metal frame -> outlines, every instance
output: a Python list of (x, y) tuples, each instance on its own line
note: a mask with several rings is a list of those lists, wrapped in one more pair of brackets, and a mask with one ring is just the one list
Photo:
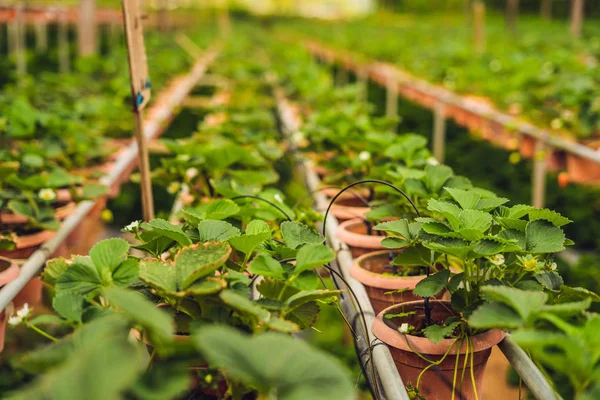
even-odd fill
[[(208, 49), (205, 53), (194, 65), (187, 75), (174, 79), (171, 84), (157, 97), (161, 99), (156, 106), (150, 109), (149, 118), (145, 124), (145, 135), (148, 141), (160, 136), (164, 132), (179, 106), (204, 75), (208, 67), (216, 58), (222, 46), (219, 42)], [(6, 308), (23, 288), (38, 272), (49, 258), (81, 222), (90, 211), (98, 204), (99, 200), (88, 200), (79, 203), (74, 213), (65, 219), (55, 236), (33, 253), (22, 266), (19, 277), (0, 289), (0, 312)], [(123, 176), (127, 176), (136, 165), (138, 152), (136, 142), (132, 142), (119, 157), (108, 175), (103, 178), (101, 182), (111, 188), (116, 188), (123, 180)]]

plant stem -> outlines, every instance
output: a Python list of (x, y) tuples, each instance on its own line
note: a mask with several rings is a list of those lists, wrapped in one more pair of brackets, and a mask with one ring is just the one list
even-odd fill
[(25, 325), (29, 328), (30, 328), (39, 334), (54, 342), (58, 342), (59, 340), (56, 338), (45, 332), (36, 326), (32, 324), (27, 321), (25, 321)]

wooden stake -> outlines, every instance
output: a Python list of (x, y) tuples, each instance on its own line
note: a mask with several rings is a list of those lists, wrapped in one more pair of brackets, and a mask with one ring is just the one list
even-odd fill
[(337, 85), (342, 86), (347, 85), (348, 83), (348, 71), (341, 64), (337, 64), (336, 66), (337, 68), (337, 72), (336, 77)]
[(59, 73), (69, 73), (70, 71), (69, 39), (68, 38), (68, 24), (66, 14), (67, 10), (63, 9), (60, 13), (61, 17), (59, 22), (58, 43), (59, 67)]
[(143, 121), (143, 110), (151, 97), (150, 85), (143, 33), (141, 4), (139, 0), (122, 0), (124, 24), (128, 53), (129, 68), (131, 81), (131, 90), (133, 102), (133, 109), (135, 124), (135, 135), (138, 148), (138, 155), (141, 184), (143, 215), (144, 220), (148, 221), (154, 218), (154, 208), (149, 164), (149, 160)]
[(16, 66), (17, 74), (21, 76), (26, 74), (25, 35), (24, 12), (23, 8), (23, 4), (19, 3), (15, 8), (14, 31), (15, 35), (14, 42), (14, 52), (16, 59)]
[(473, 30), (474, 50), (476, 54), (482, 54), (485, 50), (485, 6), (481, 0), (475, 0), (473, 3)]
[(584, 14), (584, 8), (585, 4), (584, 0), (571, 0), (571, 13), (570, 32), (573, 37), (577, 39), (581, 36), (582, 27)]
[(507, 0), (506, 15), (506, 29), (512, 34), (516, 34), (516, 25), (519, 8), (519, 0)]
[(398, 97), (397, 88), (398, 90), (398, 85), (396, 81), (392, 78), (388, 78), (386, 88), (386, 116), (394, 118), (397, 117)]
[(158, 0), (159, 6), (157, 13), (157, 24), (159, 31), (164, 32), (168, 31), (169, 25), (169, 18), (167, 4), (167, 0)]
[(445, 147), (446, 127), (445, 108), (445, 104), (441, 102), (437, 102), (434, 108), (433, 147), (434, 157), (441, 163), (443, 163), (445, 158)]
[(550, 20), (552, 15), (552, 0), (542, 0), (540, 8), (540, 15), (543, 19)]
[(48, 47), (47, 24), (45, 21), (40, 21), (35, 24), (36, 51), (39, 54), (47, 52)]
[(545, 203), (545, 195), (547, 175), (547, 157), (545, 153), (546, 147), (542, 141), (536, 141), (535, 148), (535, 152), (533, 158), (534, 161), (532, 179), (532, 206), (539, 208), (543, 208)]
[(96, 0), (80, 0), (80, 11), (78, 29), (78, 47), (80, 56), (86, 56), (96, 54), (97, 50), (97, 36), (96, 13)]

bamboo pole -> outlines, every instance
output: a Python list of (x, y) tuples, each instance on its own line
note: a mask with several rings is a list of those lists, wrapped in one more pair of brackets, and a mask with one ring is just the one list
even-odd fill
[(536, 141), (535, 145), (535, 149), (533, 157), (534, 163), (532, 177), (532, 206), (539, 208), (543, 208), (545, 204), (545, 198), (547, 175), (547, 164), (546, 147), (542, 141)]
[(26, 74), (27, 65), (26, 64), (25, 33), (24, 12), (24, 8), (22, 3), (18, 3), (15, 8), (14, 31), (14, 52), (16, 64), (16, 70), (18, 75), (22, 76)]
[(69, 73), (70, 71), (69, 39), (68, 38), (68, 25), (66, 13), (66, 9), (60, 13), (58, 40), (58, 46), (59, 68), (59, 73)]
[(506, 15), (506, 29), (512, 34), (516, 34), (516, 26), (519, 8), (519, 0), (507, 0)]
[(397, 117), (398, 99), (398, 95), (397, 90), (398, 86), (398, 82), (394, 79), (388, 77), (387, 81), (386, 90), (386, 116), (393, 118)]
[(546, 20), (550, 20), (552, 16), (552, 0), (542, 0), (541, 2), (540, 11), (540, 17)]
[(573, 37), (577, 39), (581, 37), (582, 29), (584, 14), (585, 0), (571, 0), (571, 11), (570, 32)]
[(36, 50), (38, 54), (44, 53), (47, 51), (48, 47), (47, 24), (45, 21), (38, 21), (35, 25)]
[(96, 54), (97, 50), (97, 35), (96, 12), (96, 0), (79, 0), (79, 9), (80, 11), (78, 25), (78, 48), (80, 56), (86, 56)]
[(484, 53), (485, 49), (485, 7), (484, 3), (480, 0), (475, 0), (473, 3), (473, 38), (474, 50), (476, 54), (480, 54)]
[(433, 141), (433, 153), (435, 158), (441, 163), (443, 163), (445, 158), (445, 149), (446, 127), (445, 104), (441, 102), (437, 102), (434, 109), (434, 118)]

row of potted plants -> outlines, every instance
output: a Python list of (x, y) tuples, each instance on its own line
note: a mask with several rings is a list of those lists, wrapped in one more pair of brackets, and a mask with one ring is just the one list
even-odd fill
[[(421, 156), (414, 159), (414, 153), (406, 152), (406, 146), (384, 145), (373, 139), (373, 129), (361, 132), (370, 119), (338, 117), (341, 140), (329, 140), (326, 159), (316, 159), (315, 171), (320, 172), (324, 181), (342, 175), (350, 180), (339, 185), (346, 188), (337, 194), (339, 200), (350, 198), (360, 204), (359, 218), (342, 222), (336, 233), (349, 247), (356, 258), (350, 274), (363, 283), (378, 317), (372, 328), (375, 335), (389, 346), (401, 376), (413, 397), (426, 399), (477, 398), (481, 395), (483, 372), (492, 347), (504, 339), (506, 330), (513, 332), (512, 339), (532, 352), (535, 361), (553, 378), (566, 375), (569, 382), (555, 388), (566, 398), (592, 398), (598, 389), (598, 358), (591, 349), (592, 341), (584, 336), (597, 321), (597, 315), (589, 312), (590, 302), (599, 300), (597, 295), (584, 289), (567, 287), (556, 270), (554, 255), (573, 243), (565, 237), (561, 227), (571, 221), (556, 212), (520, 204), (509, 206), (509, 200), (472, 185), (467, 178), (455, 175), (449, 167), (437, 164), (428, 158), (424, 144), (407, 147)], [(310, 103), (306, 105), (308, 120), (302, 128), (303, 135), (299, 142), (309, 154), (323, 138), (329, 125), (312, 126), (314, 120), (323, 120), (339, 111), (331, 101), (325, 111)], [(369, 152), (370, 169), (348, 162), (337, 164), (328, 160), (345, 159), (354, 144), (358, 145), (356, 152), (378, 146), (386, 151)], [(372, 181), (387, 179), (380, 194), (362, 193), (368, 201), (358, 201), (360, 186), (347, 185), (362, 180)], [(570, 371), (563, 364), (554, 368), (555, 364), (585, 353), (590, 355), (577, 362), (580, 375)], [(568, 337), (568, 341), (558, 346), (561, 359), (552, 357), (556, 344)], [(403, 150), (398, 160), (385, 159), (399, 148)], [(407, 196), (393, 197), (392, 184)], [(346, 132), (358, 132), (354, 142)], [(286, 74), (285, 79), (293, 79), (294, 74)], [(402, 134), (395, 138), (402, 143)]]
[[(171, 398), (186, 394), (192, 398), (287, 398), (353, 398), (353, 387), (345, 371), (332, 359), (288, 335), (312, 327), (322, 307), (335, 307), (340, 291), (324, 288), (314, 269), (330, 263), (335, 253), (323, 244), (324, 238), (302, 221), (314, 222), (315, 214), (286, 203), (285, 186), (275, 184), (286, 167), (283, 158), (285, 147), (277, 130), (273, 114), (267, 111), (272, 104), (265, 75), (265, 65), (246, 56), (257, 49), (238, 37), (230, 45), (216, 71), (228, 79), (229, 99), (214, 108), (190, 138), (163, 141), (170, 153), (153, 172), (154, 182), (177, 194), (186, 205), (177, 215), (177, 225), (162, 219), (132, 223), (123, 230), (131, 237), (132, 245), (122, 239), (109, 239), (97, 243), (86, 257), (59, 258), (49, 262), (42, 277), (53, 290), (52, 306), (58, 317), (52, 317), (50, 323), (69, 327), (63, 337), (49, 339), (54, 342), (15, 361), (19, 368), (33, 375), (44, 374), (15, 394), (17, 398), (46, 391), (62, 399), (60, 375), (79, 367), (71, 381), (82, 382), (82, 370), (94, 363), (95, 383), (86, 393), (85, 398), (109, 398), (124, 394), (133, 398)], [(32, 317), (21, 309), (13, 317), (15, 322), (39, 329), (41, 316)], [(144, 345), (150, 357), (141, 369), (139, 363)], [(45, 354), (58, 354), (53, 363), (42, 363)], [(84, 389), (76, 386), (69, 388), (69, 396)], [(119, 380), (110, 370), (119, 364)], [(128, 331), (138, 342), (126, 341)]]

